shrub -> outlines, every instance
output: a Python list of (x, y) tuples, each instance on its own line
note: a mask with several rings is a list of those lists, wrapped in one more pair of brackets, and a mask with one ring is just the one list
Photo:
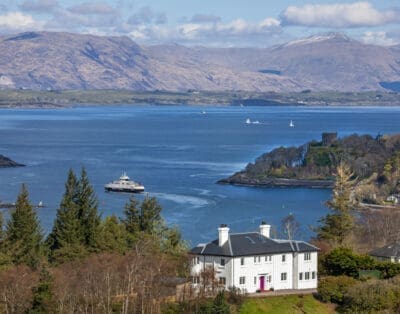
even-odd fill
[(321, 301), (325, 302), (329, 302), (338, 304), (342, 304), (344, 296), (346, 295), (348, 289), (356, 284), (358, 282), (354, 278), (346, 276), (329, 276), (321, 279), (318, 288), (318, 297)]
[(372, 257), (365, 255), (358, 255), (354, 253), (350, 249), (341, 247), (333, 250), (321, 258), (321, 265), (325, 273), (328, 275), (338, 276), (343, 275), (349, 276), (355, 278), (359, 278), (359, 270), (370, 270), (375, 269), (376, 263)]
[(365, 282), (361, 282), (349, 288), (346, 295), (343, 300), (343, 305), (342, 309), (347, 312), (373, 312), (384, 311), (395, 312), (399, 309), (400, 303), (400, 279), (398, 278), (394, 280), (374, 280)]

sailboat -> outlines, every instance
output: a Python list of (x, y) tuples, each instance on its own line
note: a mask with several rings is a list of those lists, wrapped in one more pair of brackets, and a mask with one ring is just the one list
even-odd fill
[(292, 120), (290, 120), (289, 127), (294, 127), (295, 126)]
[(248, 117), (245, 122), (247, 124), (251, 124), (251, 121)]

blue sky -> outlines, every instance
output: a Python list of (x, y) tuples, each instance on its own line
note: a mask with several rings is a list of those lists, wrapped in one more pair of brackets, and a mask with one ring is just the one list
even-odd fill
[(140, 44), (176, 43), (181, 44), (226, 47), (242, 47), (251, 46), (264, 47), (319, 33), (330, 32), (339, 32), (344, 33), (358, 40), (377, 45), (392, 45), (400, 43), (400, 0), (345, 1), (315, 0), (304, 1), (282, 0), (278, 1), (268, 0), (135, 0), (93, 0), (0, 0), (0, 33), (9, 34), (27, 31), (63, 31), (104, 35), (128, 36)]

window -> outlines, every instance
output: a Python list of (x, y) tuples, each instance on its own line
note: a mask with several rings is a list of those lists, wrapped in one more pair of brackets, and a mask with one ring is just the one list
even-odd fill
[(256, 263), (260, 263), (261, 261), (261, 257), (260, 256), (256, 256), (255, 255), (254, 260), (255, 265)]
[(286, 255), (282, 255), (282, 262), (286, 262)]
[(281, 273), (281, 281), (286, 281), (287, 279), (287, 273), (285, 272), (286, 273)]
[(221, 266), (225, 266), (225, 259), (221, 258), (220, 266), (221, 264)]
[(257, 277), (254, 277), (254, 285), (258, 284), (257, 283)]
[(299, 274), (299, 280), (303, 280), (303, 274), (301, 271)]
[(226, 285), (226, 277), (219, 277), (219, 284), (224, 285)]
[(246, 284), (245, 283), (245, 276), (243, 276), (239, 278), (239, 283), (242, 285)]
[(311, 253), (304, 253), (304, 260), (306, 261), (310, 261), (311, 259)]
[(241, 266), (245, 265), (245, 259), (242, 257), (240, 260), (240, 262)]
[(265, 262), (271, 262), (272, 260), (272, 256), (271, 255), (267, 255), (266, 257), (265, 255)]
[(195, 264), (200, 264), (200, 258), (198, 255), (195, 259)]
[(312, 273), (312, 279), (315, 279), (316, 277), (316, 273), (314, 270)]
[(199, 284), (200, 282), (200, 277), (196, 276), (194, 276), (193, 279), (193, 284)]
[(310, 278), (310, 272), (305, 272), (305, 280), (309, 280)]

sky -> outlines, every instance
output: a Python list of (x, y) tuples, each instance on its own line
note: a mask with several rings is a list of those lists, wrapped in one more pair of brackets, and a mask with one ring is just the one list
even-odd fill
[(400, 44), (400, 0), (349, 1), (311, 0), (307, 1), (281, 0), (177, 0), (100, 0), (96, 1), (76, 0), (0, 0), (0, 34), (12, 34), (30, 31), (61, 31), (99, 35), (127, 36), (138, 43), (146, 45), (171, 43), (192, 46), (196, 45), (216, 47), (267, 47), (320, 33), (339, 32), (366, 43), (387, 46)]

